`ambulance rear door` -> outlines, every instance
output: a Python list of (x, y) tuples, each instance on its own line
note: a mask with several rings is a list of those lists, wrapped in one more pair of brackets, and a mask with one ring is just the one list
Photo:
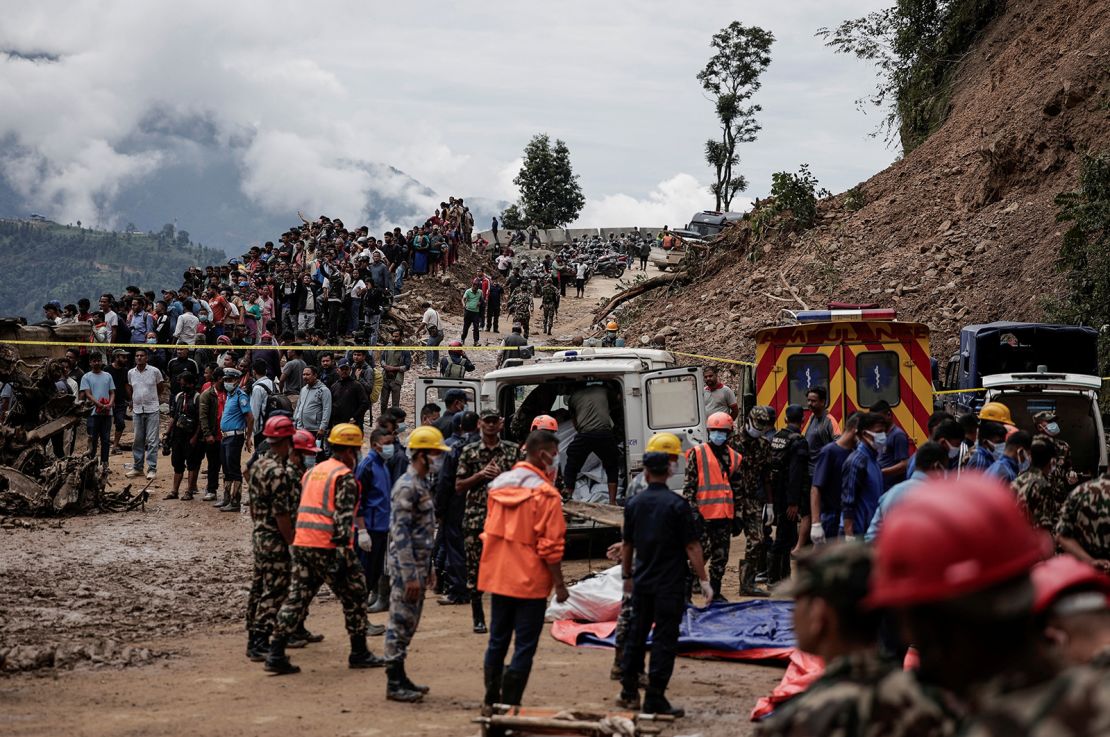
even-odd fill
[[(627, 441), (627, 461), (630, 472), (639, 470), (642, 466), (642, 458), (647, 440), (656, 432), (672, 432), (680, 438), (684, 451), (705, 441), (705, 428), (706, 414), (703, 395), (704, 381), (701, 368), (693, 365), (645, 372), (640, 375), (640, 400), (637, 404), (642, 415), (636, 419), (636, 425), (646, 430), (641, 438), (634, 438), (630, 432)], [(681, 488), (685, 469), (685, 455), (680, 458), (678, 472), (669, 480), (671, 488)], [(626, 427), (634, 427), (630, 416)]]

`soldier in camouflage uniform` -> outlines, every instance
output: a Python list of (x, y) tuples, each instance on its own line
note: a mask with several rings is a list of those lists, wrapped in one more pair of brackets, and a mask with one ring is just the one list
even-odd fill
[(551, 336), (557, 310), (559, 295), (558, 290), (552, 280), (546, 279), (542, 291), (543, 325), (543, 332)]
[(769, 407), (755, 406), (748, 412), (748, 422), (742, 431), (733, 435), (731, 446), (744, 457), (740, 469), (740, 488), (736, 495), (735, 518), (733, 529), (734, 534), (743, 533), (745, 540), (745, 553), (740, 578), (740, 593), (744, 596), (766, 597), (769, 593), (755, 583), (756, 574), (765, 566), (767, 550), (763, 542), (762, 508), (770, 502), (771, 447), (765, 435), (766, 431), (773, 427), (773, 418)]
[(531, 294), (523, 287), (514, 293), (510, 300), (510, 309), (513, 315), (514, 321), (519, 323), (522, 328), (522, 333), (525, 338), (529, 338), (529, 328), (530, 318), (533, 308), (533, 299)]
[(756, 727), (758, 737), (834, 737), (895, 735), (937, 737), (954, 734), (957, 720), (937, 699), (928, 695), (912, 673), (903, 671), (899, 664), (881, 659), (877, 647), (879, 615), (862, 607), (872, 566), (871, 548), (862, 542), (838, 541), (812, 550), (798, 560), (796, 577), (789, 585), (789, 593), (795, 597), (794, 628), (799, 650), (822, 657), (826, 664), (824, 673), (803, 692), (779, 706), (775, 712)]
[(1056, 414), (1051, 411), (1042, 411), (1034, 414), (1033, 419), (1036, 425), (1036, 431), (1034, 439), (1042, 439), (1055, 445), (1055, 463), (1051, 472), (1048, 476), (1055, 496), (1057, 505), (1062, 505), (1071, 489), (1078, 483), (1079, 479), (1073, 467), (1070, 445), (1059, 437), (1061, 431)]
[(1066, 498), (1055, 528), (1055, 533), (1061, 547), (1081, 560), (1088, 561), (1104, 572), (1110, 572), (1110, 473), (1079, 485)]
[(1051, 474), (1056, 447), (1047, 436), (1039, 436), (1033, 441), (1030, 452), (1031, 460), (1030, 468), (1017, 476), (1011, 484), (1019, 503), (1023, 508), (1033, 525), (1052, 533), (1059, 518), (1060, 503), (1057, 498)]
[(456, 478), (456, 492), (465, 495), (465, 506), (463, 519), (463, 529), (467, 586), (471, 600), (474, 633), (482, 634), (487, 631), (482, 603), (482, 595), (478, 588), (478, 573), (482, 550), (481, 534), (484, 528), (487, 510), (487, 491), (489, 482), (500, 474), (509, 470), (522, 458), (521, 449), (515, 444), (499, 437), (504, 422), (496, 411), (484, 411), (479, 424), (482, 439), (463, 447), (459, 454)]
[(253, 528), (252, 534), (253, 578), (247, 606), (246, 620), (248, 636), (247, 657), (256, 662), (262, 662), (267, 654), (269, 640), (278, 612), (289, 590), (290, 576), (290, 546), (293, 541), (293, 512), (298, 505), (300, 486), (288, 463), (294, 428), (289, 417), (275, 416), (266, 421), (263, 434), (269, 446), (248, 469), (248, 499)]
[(363, 569), (353, 550), (354, 522), (359, 490), (353, 471), (362, 442), (362, 431), (350, 423), (341, 423), (333, 427), (328, 437), (332, 458), (316, 465), (302, 479), (302, 489), (292, 549), (292, 579), (289, 593), (277, 616), (265, 665), (265, 670), (279, 675), (299, 672), (299, 667), (291, 663), (285, 652), (288, 640), (302, 622), (310, 604), (322, 584), (326, 583), (342, 604), (351, 647), (348, 663), (351, 668), (381, 667), (385, 662), (368, 650), (366, 643), (367, 627), (367, 590)]
[(435, 540), (435, 509), (431, 481), (442, 467), (445, 452), (449, 450), (440, 432), (435, 427), (419, 427), (410, 435), (408, 447), (410, 462), (408, 469), (394, 485), (392, 491), (388, 553), (388, 570), (391, 581), (389, 621), (385, 637), (385, 655), (387, 671), (387, 700), (413, 702), (422, 699), (429, 688), (415, 685), (405, 673), (405, 657), (421, 616), (426, 589), (434, 583), (432, 556)]

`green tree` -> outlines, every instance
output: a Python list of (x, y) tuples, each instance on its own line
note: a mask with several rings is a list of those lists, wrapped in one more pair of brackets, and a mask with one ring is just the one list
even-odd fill
[(1078, 190), (1059, 194), (1056, 199), (1057, 221), (1072, 223), (1064, 235), (1056, 266), (1066, 275), (1067, 293), (1048, 307), (1051, 318), (1068, 323), (1089, 325), (1100, 328), (1100, 364), (1104, 371), (1110, 366), (1110, 346), (1102, 328), (1110, 323), (1110, 150), (1083, 157)]
[(518, 230), (523, 228), (525, 224), (523, 217), (517, 204), (512, 204), (502, 211), (500, 218), (500, 225), (502, 229), (509, 230)]
[[(513, 182), (521, 190), (516, 213), (510, 213), (511, 207), (502, 214), (503, 220), (508, 214), (510, 221), (517, 216), (526, 224), (534, 224), (542, 228), (552, 228), (565, 225), (575, 220), (586, 202), (571, 165), (569, 150), (564, 142), (558, 139), (552, 144), (549, 136), (545, 133), (535, 135), (525, 147), (523, 164)], [(514, 227), (508, 222), (504, 222), (506, 228)]]
[(720, 128), (720, 136), (709, 139), (705, 146), (706, 160), (715, 171), (715, 180), (710, 189), (716, 200), (715, 210), (729, 210), (736, 194), (747, 189), (747, 180), (738, 173), (739, 161), (736, 151), (737, 144), (752, 142), (761, 127), (754, 118), (762, 107), (745, 104), (761, 86), (759, 78), (770, 62), (770, 48), (774, 40), (772, 33), (755, 26), (747, 27), (736, 20), (713, 36), (710, 45), (715, 52), (697, 77), (703, 88), (713, 97), (716, 115)]

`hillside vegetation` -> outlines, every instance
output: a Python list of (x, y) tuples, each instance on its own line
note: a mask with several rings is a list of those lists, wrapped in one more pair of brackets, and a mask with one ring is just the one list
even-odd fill
[(125, 286), (134, 284), (145, 290), (180, 286), (184, 272), (188, 267), (222, 263), (227, 259), (223, 252), (192, 244), (184, 230), (174, 233), (171, 225), (157, 233), (116, 233), (71, 227), (45, 221), (0, 220), (0, 261), (4, 266), (0, 278), (0, 316), (22, 316), (33, 322), (42, 319), (42, 305), (52, 298), (67, 304), (87, 296), (95, 307), (98, 296), (106, 291), (119, 295)]

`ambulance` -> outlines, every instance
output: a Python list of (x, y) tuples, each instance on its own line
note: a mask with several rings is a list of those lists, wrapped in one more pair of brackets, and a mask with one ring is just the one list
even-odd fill
[(850, 415), (884, 399), (892, 407), (896, 423), (906, 432), (914, 448), (928, 439), (927, 422), (933, 410), (933, 389), (928, 326), (920, 323), (898, 321), (892, 309), (837, 309), (788, 312), (789, 324), (761, 329), (756, 334), (755, 384), (757, 404), (775, 407), (777, 427), (785, 426), (784, 409), (790, 404), (806, 405), (806, 394), (819, 386), (827, 391), (829, 412), (841, 427)]

